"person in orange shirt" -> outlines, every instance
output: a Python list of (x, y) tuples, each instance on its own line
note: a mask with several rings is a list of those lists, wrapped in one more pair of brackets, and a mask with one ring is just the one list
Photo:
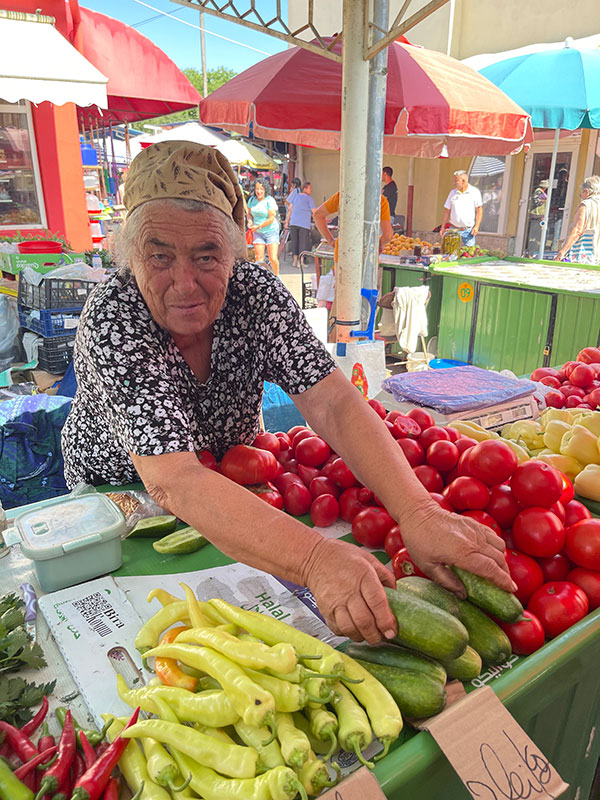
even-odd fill
[[(313, 218), (316, 226), (322, 236), (330, 245), (334, 247), (334, 262), (337, 263), (338, 251), (338, 242), (332, 235), (327, 225), (327, 218), (333, 216), (338, 213), (340, 202), (340, 192), (338, 191), (313, 211)], [(380, 209), (380, 225), (381, 231), (379, 247), (379, 251), (381, 252), (385, 243), (392, 239), (393, 233), (389, 204), (386, 198), (382, 194)]]

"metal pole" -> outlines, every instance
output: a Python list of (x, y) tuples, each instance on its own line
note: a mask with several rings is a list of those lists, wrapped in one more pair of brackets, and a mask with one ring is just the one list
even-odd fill
[(559, 145), (560, 129), (556, 129), (552, 157), (551, 161), (545, 212), (542, 227), (539, 254), (540, 259), (544, 259), (544, 253), (548, 227), (548, 223), (552, 196), (554, 176), (557, 158), (558, 149)]
[(414, 194), (414, 157), (409, 158), (408, 174), (407, 197), (406, 222), (405, 221), (406, 235), (408, 236), (412, 236), (413, 228), (413, 216)]
[[(365, 199), (364, 248), (364, 268), (363, 287), (369, 289), (378, 288), (378, 276), (381, 178), (383, 163), (383, 136), (386, 100), (387, 66), (387, 47), (370, 60), (369, 75), (369, 104), (367, 134), (367, 149)], [(385, 36), (389, 22), (389, 0), (374, 0), (372, 43), (374, 44)]]
[(203, 97), (206, 98), (208, 93), (207, 84), (206, 61), (205, 42), (204, 21), (203, 23), (204, 15), (202, 11), (200, 11), (199, 18), (200, 33), (201, 53), (201, 58), (203, 81)]
[(336, 267), (336, 296), (335, 309), (337, 342), (350, 342), (350, 331), (360, 326), (364, 227), (364, 187), (366, 179), (369, 65), (362, 55), (366, 26), (367, 3), (343, 0), (343, 29), (342, 110), (340, 169), (340, 203), (339, 212), (340, 230), (338, 260)]

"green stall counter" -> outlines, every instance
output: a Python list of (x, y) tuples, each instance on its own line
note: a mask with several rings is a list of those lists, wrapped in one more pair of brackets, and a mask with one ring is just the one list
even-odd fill
[(583, 347), (600, 345), (600, 267), (510, 257), (504, 260), (491, 261), (485, 259), (432, 265), (431, 269), (442, 281), (438, 350), (440, 357), (461, 360), (480, 367), (498, 370), (509, 369), (519, 376), (529, 373), (537, 367), (558, 364), (574, 358)]

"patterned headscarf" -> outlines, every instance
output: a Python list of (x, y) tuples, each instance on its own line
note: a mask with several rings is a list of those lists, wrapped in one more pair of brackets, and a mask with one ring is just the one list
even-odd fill
[(242, 194), (236, 177), (227, 159), (214, 148), (185, 141), (169, 141), (154, 144), (141, 151), (132, 162), (127, 175), (124, 194), (124, 205), (129, 213), (142, 204), (151, 200), (179, 198), (203, 201), (219, 209), (233, 219), (240, 229), (244, 231), (244, 214)]

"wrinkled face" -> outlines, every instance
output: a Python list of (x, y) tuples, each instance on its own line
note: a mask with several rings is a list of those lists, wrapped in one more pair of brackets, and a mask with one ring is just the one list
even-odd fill
[(148, 202), (143, 208), (144, 214), (140, 224), (137, 254), (131, 266), (139, 288), (155, 321), (174, 337), (197, 335), (209, 328), (219, 314), (225, 299), (228, 282), (232, 274), (234, 253), (227, 231), (226, 221), (219, 211), (187, 212), (165, 201)]
[(259, 201), (263, 199), (265, 196), (265, 188), (263, 184), (257, 182), (254, 187), (254, 191), (256, 196)]
[(466, 191), (468, 184), (468, 179), (466, 175), (463, 174), (459, 175), (454, 175), (454, 184), (455, 188), (462, 192)]

